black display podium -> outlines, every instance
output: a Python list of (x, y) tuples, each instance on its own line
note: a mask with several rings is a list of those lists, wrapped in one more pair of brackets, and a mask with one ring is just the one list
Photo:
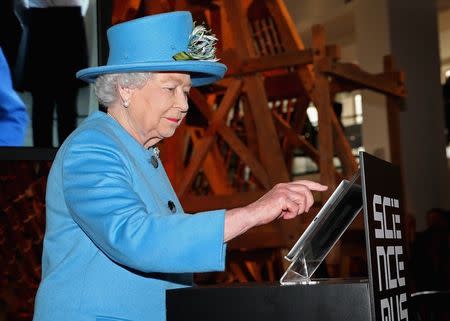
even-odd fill
[[(193, 320), (224, 321), (256, 320), (261, 321), (281, 321), (324, 320), (405, 321), (409, 320), (409, 292), (407, 284), (407, 264), (404, 222), (404, 204), (402, 198), (400, 172), (398, 167), (361, 151), (360, 156), (360, 169), (351, 180), (336, 189), (302, 236), (286, 257), (291, 263), (278, 284), (264, 284), (186, 288), (166, 291), (167, 321)], [(325, 258), (329, 251), (361, 209), (363, 209), (368, 267), (368, 281), (332, 279), (311, 282), (311, 277), (317, 267)]]
[(370, 320), (370, 309), (369, 286), (367, 280), (347, 280), (334, 279), (321, 281), (316, 284), (301, 285), (255, 284), (250, 284), (231, 286), (196, 287), (172, 290), (166, 291), (167, 321), (199, 321), (203, 320), (214, 321), (246, 321), (250, 320), (267, 321), (311, 321), (316, 320), (325, 321), (329, 320), (364, 321)]

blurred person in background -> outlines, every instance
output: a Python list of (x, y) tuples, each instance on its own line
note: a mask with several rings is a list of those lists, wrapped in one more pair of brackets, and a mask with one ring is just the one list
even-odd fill
[(15, 91), (13, 87), (10, 69), (3, 52), (2, 48), (0, 46), (0, 146), (22, 146), (23, 144), (29, 120), (28, 114), (24, 103)]
[(426, 212), (427, 229), (421, 233), (418, 233), (416, 239), (413, 243), (411, 257), (411, 265), (412, 275), (416, 291), (439, 290), (450, 290), (450, 281), (449, 277), (450, 265), (450, 250), (449, 237), (450, 233), (449, 212), (441, 208), (431, 208)]
[(87, 42), (84, 21), (84, 16), (88, 7), (89, 0), (22, 0), (26, 10), (28, 25), (28, 40), (24, 70), (23, 88), (32, 94), (32, 122), (34, 147), (53, 147), (53, 121), (55, 107), (57, 119), (58, 147), (66, 138), (77, 127), (77, 101), (79, 89), (86, 84), (75, 77), (75, 72), (88, 66)]

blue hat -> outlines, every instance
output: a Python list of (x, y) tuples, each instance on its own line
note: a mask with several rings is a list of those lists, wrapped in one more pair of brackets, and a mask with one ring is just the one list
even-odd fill
[[(216, 40), (203, 26), (193, 27), (193, 21), (190, 12), (184, 11), (179, 11), (143, 17), (115, 25), (108, 29), (107, 34), (110, 50), (107, 65), (83, 69), (77, 72), (76, 77), (87, 82), (94, 82), (99, 75), (110, 73), (116, 73), (154, 71), (186, 72), (190, 74), (193, 86), (200, 86), (212, 83), (222, 78), (227, 69), (225, 65), (217, 62), (214, 45)], [(201, 35), (200, 42), (198, 35)]]

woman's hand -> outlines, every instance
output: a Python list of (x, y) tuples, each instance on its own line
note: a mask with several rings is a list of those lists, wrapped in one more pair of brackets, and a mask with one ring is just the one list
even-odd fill
[(309, 210), (314, 202), (312, 191), (325, 191), (328, 187), (312, 181), (304, 180), (293, 181), (293, 182), (277, 184), (268, 192), (256, 201), (242, 208), (233, 209), (226, 212), (224, 238), (225, 242), (243, 233), (253, 227), (271, 222), (276, 218), (291, 219)]

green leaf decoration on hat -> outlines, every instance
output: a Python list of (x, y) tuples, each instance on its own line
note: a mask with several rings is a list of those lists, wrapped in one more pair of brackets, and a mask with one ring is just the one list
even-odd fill
[(215, 55), (216, 51), (215, 45), (216, 45), (218, 39), (203, 25), (196, 26), (194, 21), (194, 27), (192, 32), (189, 38), (188, 52), (183, 51), (178, 53), (173, 56), (174, 59), (178, 61), (183, 60), (195, 60), (210, 61), (215, 62), (219, 60)]

